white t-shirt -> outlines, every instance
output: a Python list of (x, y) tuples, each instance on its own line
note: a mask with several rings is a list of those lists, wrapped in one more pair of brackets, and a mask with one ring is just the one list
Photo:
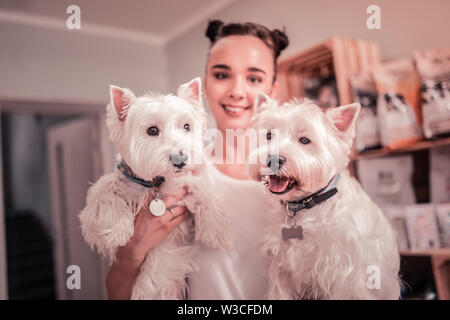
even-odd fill
[(190, 276), (188, 280), (189, 287), (188, 299), (216, 299), (220, 300), (245, 299), (264, 299), (268, 285), (268, 262), (262, 255), (261, 247), (265, 223), (269, 207), (272, 205), (262, 185), (256, 181), (234, 179), (222, 173), (215, 167), (210, 171), (215, 184), (215, 191), (225, 196), (225, 209), (229, 217), (231, 228), (235, 236), (234, 246), (226, 251), (202, 247), (196, 263), (198, 267)]

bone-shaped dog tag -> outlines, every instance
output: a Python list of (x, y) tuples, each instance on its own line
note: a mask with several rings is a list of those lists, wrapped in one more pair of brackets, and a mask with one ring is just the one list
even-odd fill
[(301, 240), (303, 239), (303, 230), (301, 226), (297, 226), (297, 227), (286, 228), (282, 228), (282, 237), (284, 241), (291, 239), (296, 239), (294, 238)]

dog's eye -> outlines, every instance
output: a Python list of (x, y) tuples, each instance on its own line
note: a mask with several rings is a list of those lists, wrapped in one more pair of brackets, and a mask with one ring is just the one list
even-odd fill
[(272, 135), (271, 131), (268, 131), (266, 136), (267, 140), (271, 140), (272, 136)]
[(311, 140), (305, 137), (302, 137), (298, 140), (303, 144), (308, 144), (312, 141)]
[(159, 129), (157, 127), (153, 126), (149, 128), (148, 127), (147, 134), (151, 136), (155, 136), (159, 135)]
[(184, 130), (188, 132), (190, 131), (190, 125), (188, 124), (184, 124)]

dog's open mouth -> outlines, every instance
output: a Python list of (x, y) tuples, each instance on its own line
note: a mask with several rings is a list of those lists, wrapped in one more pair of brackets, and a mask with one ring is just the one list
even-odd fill
[(293, 177), (289, 177), (277, 175), (270, 175), (268, 178), (268, 188), (270, 192), (280, 195), (289, 192), (296, 184), (297, 186), (297, 182)]

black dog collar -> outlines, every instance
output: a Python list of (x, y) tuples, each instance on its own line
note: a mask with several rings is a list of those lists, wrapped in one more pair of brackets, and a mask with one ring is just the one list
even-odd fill
[(289, 201), (286, 203), (287, 207), (290, 211), (294, 212), (293, 216), (295, 216), (298, 211), (305, 209), (311, 209), (316, 205), (330, 198), (336, 194), (338, 190), (337, 191), (336, 185), (339, 178), (339, 174), (336, 174), (330, 181), (327, 186), (314, 193), (313, 194), (299, 200)]
[(165, 181), (164, 177), (160, 176), (159, 176), (155, 178), (151, 181), (147, 181), (140, 178), (136, 176), (135, 175), (131, 170), (124, 162), (125, 161), (121, 161), (117, 166), (117, 167), (125, 176), (125, 177), (134, 182), (142, 186), (149, 188), (158, 187)]

